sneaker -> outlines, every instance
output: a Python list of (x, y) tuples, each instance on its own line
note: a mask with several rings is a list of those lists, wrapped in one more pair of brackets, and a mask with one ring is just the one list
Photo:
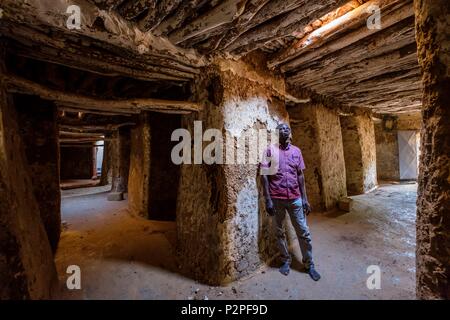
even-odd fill
[(286, 262), (286, 263), (283, 264), (279, 269), (280, 273), (281, 273), (286, 276), (289, 274), (290, 270), (290, 264)]
[(318, 281), (321, 277), (319, 273), (316, 271), (314, 267), (310, 267), (308, 270), (308, 273), (310, 276), (314, 281)]

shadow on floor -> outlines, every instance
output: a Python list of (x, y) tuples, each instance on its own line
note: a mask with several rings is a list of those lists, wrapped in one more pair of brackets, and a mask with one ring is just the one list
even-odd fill
[(114, 273), (101, 271), (108, 269), (108, 265), (121, 265), (120, 273), (134, 272), (133, 268), (138, 265), (150, 273), (165, 271), (182, 275), (183, 273), (176, 263), (176, 223), (172, 222), (147, 220), (143, 218), (131, 216), (126, 208), (127, 201), (113, 202), (106, 200), (107, 193), (97, 193), (88, 195), (68, 197), (63, 199), (62, 207), (64, 227), (56, 257), (58, 272), (64, 290), (67, 265), (78, 265), (82, 270), (85, 282), (97, 283), (99, 279), (104, 279), (102, 285), (108, 287), (108, 281), (113, 281), (115, 277)]
[[(184, 276), (175, 260), (176, 226), (173, 222), (150, 221), (128, 215), (127, 202), (107, 202), (105, 193), (80, 197), (70, 197), (63, 200), (63, 219), (67, 221), (68, 227), (62, 235), (56, 258), (56, 262), (63, 292), (62, 299), (202, 299), (205, 295), (212, 299), (415, 299), (415, 211), (416, 185), (392, 185), (379, 188), (376, 192), (356, 197), (350, 213), (330, 212), (331, 217), (318, 213), (312, 213), (308, 219), (313, 239), (313, 251), (315, 264), (323, 279), (315, 283), (304, 273), (298, 246), (294, 248), (292, 271), (288, 277), (281, 275), (276, 262), (253, 273), (248, 278), (236, 281), (224, 287), (214, 287), (202, 284)], [(66, 269), (69, 265), (79, 265), (82, 273), (82, 290), (70, 291), (63, 287), (67, 278)], [(368, 290), (366, 286), (367, 275), (366, 268), (371, 265), (379, 265), (383, 271), (383, 290)]]

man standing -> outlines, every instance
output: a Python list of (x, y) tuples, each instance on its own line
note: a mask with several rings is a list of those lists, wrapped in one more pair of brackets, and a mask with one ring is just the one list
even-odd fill
[(315, 270), (312, 257), (311, 237), (306, 220), (306, 216), (311, 212), (311, 208), (308, 202), (303, 171), (305, 167), (302, 155), (299, 148), (290, 144), (291, 130), (287, 124), (279, 124), (277, 128), (279, 135), (279, 144), (272, 145), (267, 149), (261, 164), (261, 172), (267, 213), (273, 217), (276, 230), (277, 242), (283, 263), (279, 270), (283, 274), (287, 276), (290, 270), (291, 258), (289, 253), (283, 224), (287, 211), (296, 232), (303, 258), (302, 261), (308, 273), (313, 280), (318, 281), (321, 275)]

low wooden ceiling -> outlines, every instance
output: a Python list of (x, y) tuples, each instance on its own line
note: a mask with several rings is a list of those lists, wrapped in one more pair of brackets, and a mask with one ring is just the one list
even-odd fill
[[(268, 68), (285, 73), (286, 80), (292, 91), (307, 89), (335, 100), (345, 106), (367, 107), (379, 113), (397, 113), (418, 111), (421, 105), (421, 86), (415, 41), (413, 4), (410, 0), (182, 0), (16, 0), (2, 0), (3, 17), (0, 21), (0, 30), (3, 35), (13, 40), (14, 50), (19, 56), (61, 64), (107, 76), (123, 76), (156, 83), (163, 81), (177, 84), (191, 81), (214, 56), (220, 55), (238, 59), (255, 50), (262, 50), (267, 57)], [(68, 16), (66, 9), (71, 4), (80, 5), (83, 17), (81, 30), (68, 30), (65, 24)], [(367, 21), (373, 13), (373, 4), (381, 8), (381, 29), (368, 28)]]

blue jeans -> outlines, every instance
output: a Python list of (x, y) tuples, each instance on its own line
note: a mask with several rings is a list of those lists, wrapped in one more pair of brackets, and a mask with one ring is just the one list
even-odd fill
[(281, 255), (282, 261), (285, 263), (291, 263), (291, 257), (288, 250), (288, 246), (285, 235), (284, 224), (283, 224), (287, 211), (290, 217), (293, 226), (297, 235), (303, 259), (301, 260), (307, 269), (313, 266), (312, 253), (311, 237), (303, 209), (301, 197), (298, 199), (287, 200), (281, 199), (272, 199), (274, 205), (275, 213), (273, 217), (275, 223), (277, 242)]

